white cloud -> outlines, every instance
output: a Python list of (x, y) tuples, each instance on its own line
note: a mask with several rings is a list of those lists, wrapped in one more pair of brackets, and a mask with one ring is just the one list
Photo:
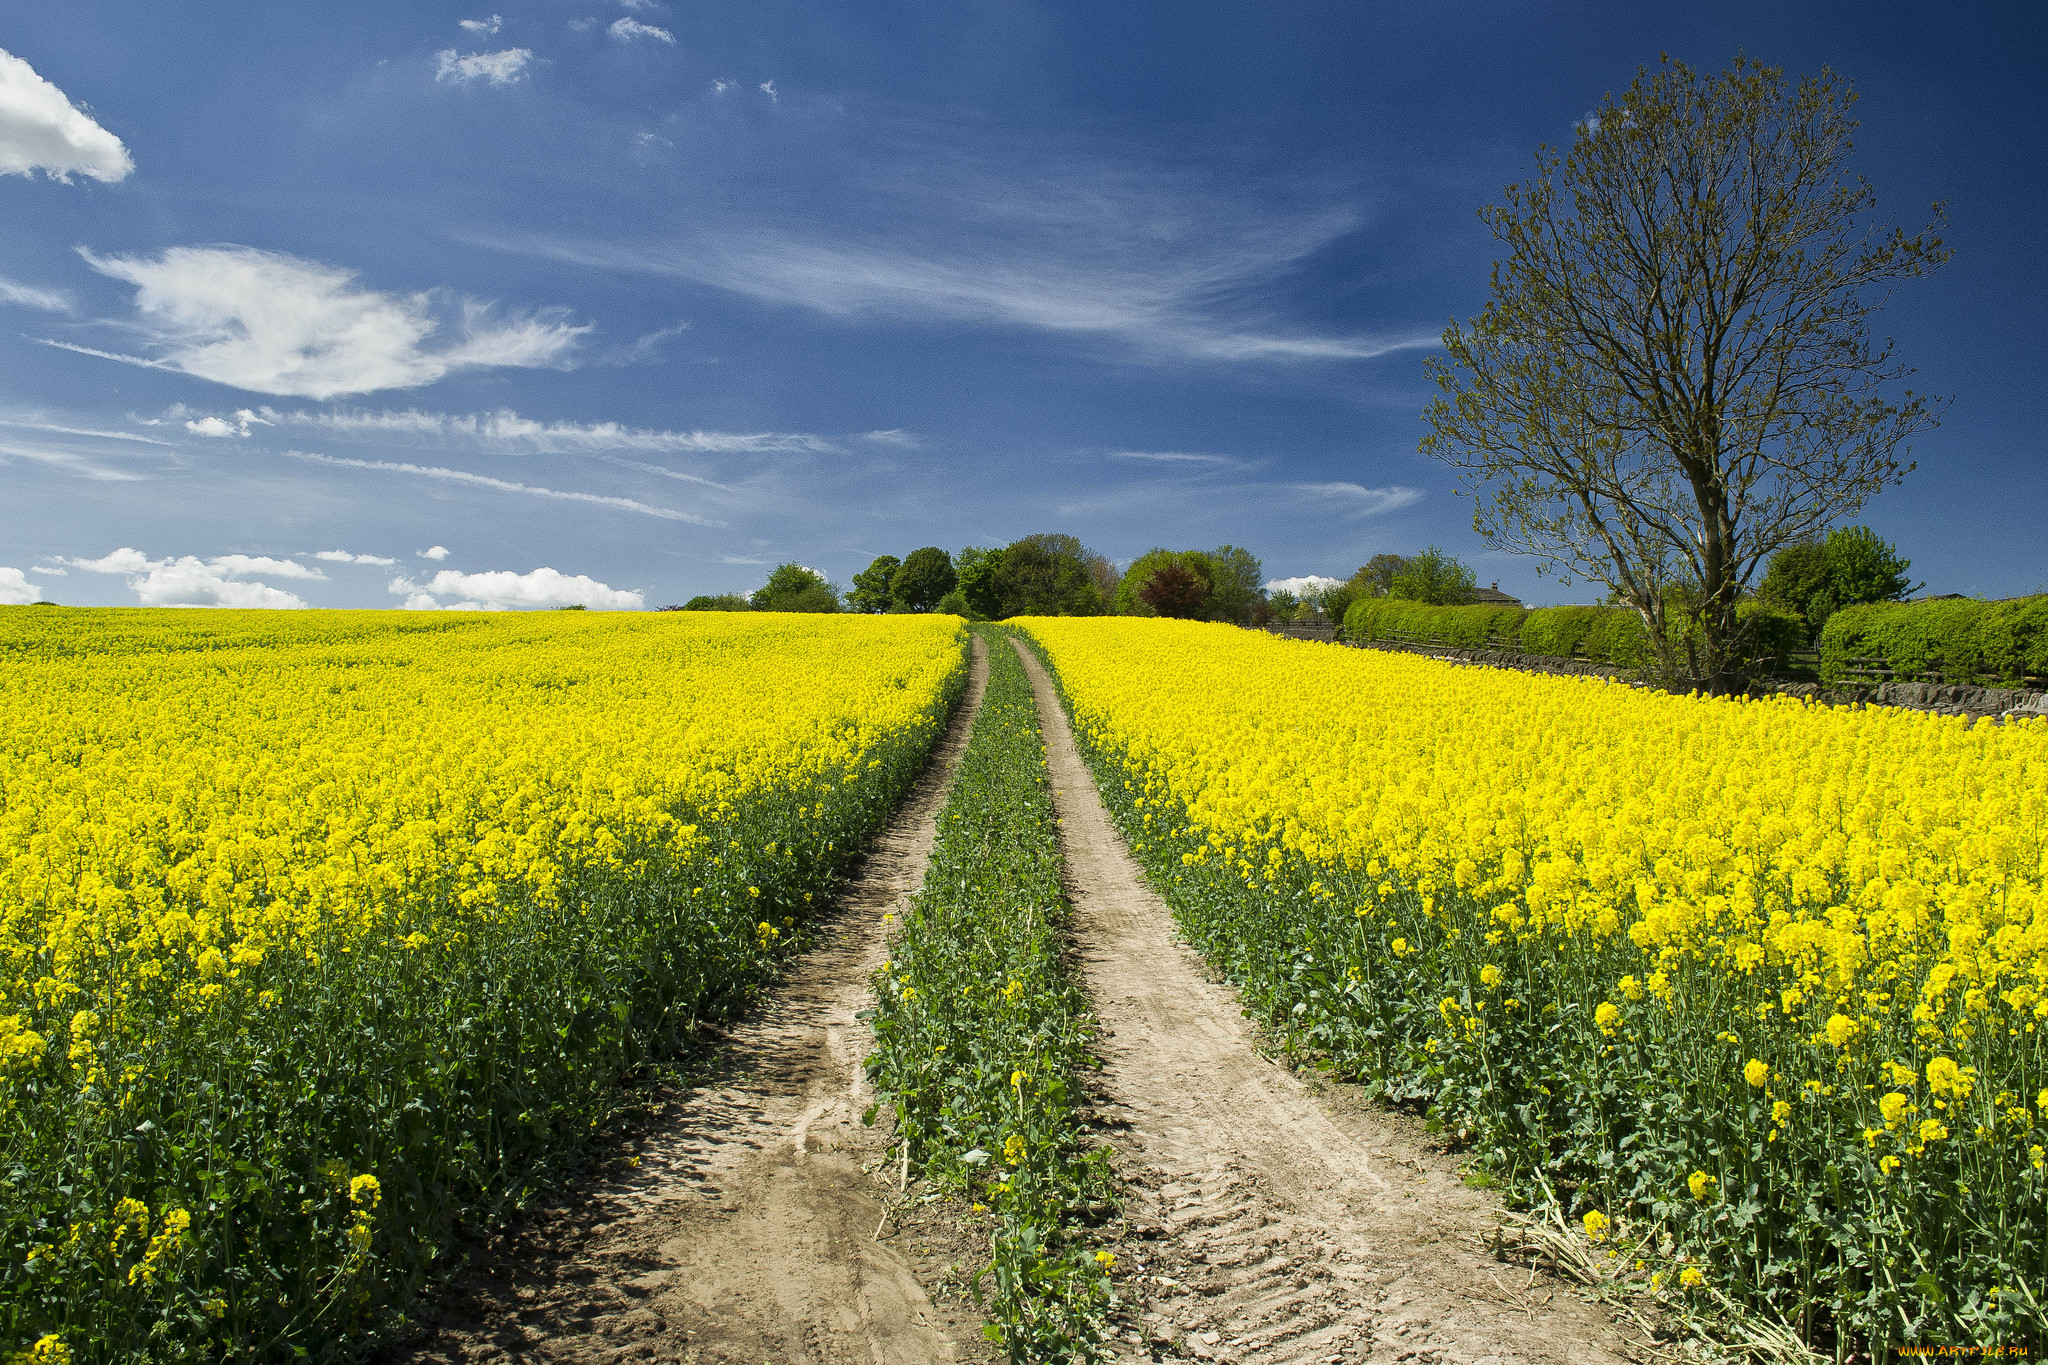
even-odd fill
[(485, 19), (464, 19), (458, 21), (460, 27), (469, 32), (481, 36), (488, 36), (497, 34), (502, 26), (502, 17), (495, 12)]
[(468, 54), (458, 54), (453, 48), (436, 53), (436, 80), (443, 83), (466, 84), (482, 79), (494, 86), (502, 87), (511, 85), (525, 76), (534, 55), (528, 48), (514, 48), (495, 52)]
[(895, 428), (860, 433), (853, 439), (872, 444), (890, 446), (907, 449), (920, 449), (923, 445), (922, 439), (913, 432), (903, 429)]
[(0, 174), (32, 175), (38, 169), (51, 178), (66, 182), (75, 173), (105, 182), (119, 182), (133, 170), (133, 161), (120, 139), (74, 105), (61, 90), (40, 76), (27, 61), (0, 49)]
[(404, 462), (364, 460), (329, 456), (309, 452), (287, 451), (289, 457), (326, 466), (401, 473), (447, 482), (453, 482), (549, 499), (578, 502), (629, 511), (662, 519), (713, 527), (725, 524), (693, 514), (621, 497), (555, 489), (510, 481), (439, 466), (427, 466)]
[(773, 102), (779, 101), (779, 94), (772, 78), (759, 84), (759, 90)]
[(1167, 464), (1181, 464), (1226, 466), (1238, 463), (1227, 456), (1200, 453), (1119, 450), (1107, 452), (1107, 457), (1114, 460), (1134, 461)]
[(849, 320), (1021, 328), (1116, 347), (1154, 361), (1294, 364), (1357, 361), (1440, 346), (1441, 324), (1387, 323), (1335, 332), (1304, 310), (1312, 265), (1367, 224), (1365, 205), (1332, 200), (1326, 184), (1282, 181), (1252, 170), (1233, 176), (1115, 161), (1070, 143), (990, 145), (986, 134), (909, 115), (845, 146), (814, 185), (789, 187), (806, 212), (769, 214), (754, 195), (727, 196), (730, 206), (708, 204), (666, 231), (629, 225), (607, 239), (542, 232), (473, 234), (478, 243), (596, 267), (684, 279), (777, 307), (794, 307)]
[(23, 571), (17, 568), (0, 566), (0, 605), (28, 605), (42, 598), (43, 590), (40, 585), (28, 581)]
[(642, 13), (648, 12), (661, 8), (656, 0), (620, 0), (621, 6), (629, 10)]
[(60, 562), (88, 572), (125, 575), (140, 605), (287, 609), (307, 607), (308, 603), (291, 593), (256, 582), (240, 581), (255, 572), (323, 581), (326, 576), (316, 569), (286, 561), (239, 555), (221, 556), (205, 561), (191, 555), (152, 561), (139, 550), (124, 546), (95, 561), (60, 557)]
[(214, 415), (208, 415), (186, 420), (184, 424), (187, 430), (202, 436), (219, 438), (232, 437), (249, 437), (252, 425), (274, 425), (271, 421), (249, 409), (241, 409), (236, 412), (231, 420)]
[(115, 440), (173, 448), (171, 443), (151, 437), (133, 433), (74, 427), (37, 421), (0, 418), (0, 426), (16, 427), (60, 434)]
[(424, 550), (416, 552), (417, 557), (433, 561), (445, 560), (451, 554), (447, 547), (436, 544)]
[(569, 576), (547, 566), (522, 574), (506, 571), (467, 574), (444, 569), (423, 585), (400, 576), (391, 580), (390, 592), (407, 597), (406, 606), (416, 609), (444, 607), (438, 598), (462, 599), (449, 605), (453, 609), (492, 609), (549, 608), (576, 605), (602, 610), (641, 610), (645, 604), (641, 593), (615, 589), (583, 575)]
[(20, 283), (0, 276), (0, 302), (56, 313), (68, 313), (72, 311), (72, 305), (68, 297), (61, 292), (46, 290)]
[(396, 563), (395, 559), (367, 554), (353, 554), (344, 550), (327, 550), (312, 553), (309, 557), (318, 560), (337, 563), (362, 564), (384, 567), (389, 567)]
[(1425, 495), (1422, 490), (1403, 486), (1369, 488), (1346, 480), (1323, 483), (1301, 483), (1284, 486), (1306, 500), (1347, 506), (1346, 519), (1355, 519), (1382, 514), (1402, 509), (1421, 501)]
[(60, 348), (187, 374), (255, 392), (317, 399), (432, 383), (454, 370), (491, 366), (534, 367), (562, 364), (589, 327), (570, 325), (559, 308), (497, 322), (492, 306), (464, 299), (454, 324), (453, 344), (429, 348), (442, 323), (432, 315), (433, 294), (397, 295), (356, 287), (352, 271), (243, 246), (171, 248), (158, 258), (81, 256), (99, 273), (136, 285), (136, 302), (164, 358), (144, 358), (44, 340)]
[(633, 41), (639, 39), (653, 39), (673, 46), (675, 40), (668, 30), (632, 19), (622, 17), (611, 24), (607, 30), (611, 37), (620, 41)]
[(685, 432), (630, 427), (617, 423), (540, 422), (504, 408), (488, 413), (459, 415), (415, 410), (376, 411), (340, 409), (317, 413), (301, 411), (278, 413), (265, 410), (265, 414), (280, 422), (313, 427), (343, 436), (382, 439), (399, 437), (508, 454), (581, 454), (620, 451), (643, 453), (735, 453), (828, 452), (831, 443), (812, 434), (780, 432), (734, 433), (696, 430)]
[(1307, 592), (1331, 589), (1342, 585), (1343, 580), (1320, 575), (1304, 575), (1270, 581), (1264, 584), (1264, 590), (1268, 592), (1284, 591), (1298, 597)]
[(714, 94), (721, 95), (736, 88), (737, 81), (720, 78), (714, 78), (711, 84), (711, 88)]

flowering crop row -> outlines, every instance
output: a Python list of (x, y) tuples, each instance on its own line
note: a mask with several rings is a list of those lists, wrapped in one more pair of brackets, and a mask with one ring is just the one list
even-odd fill
[(645, 617), (35, 611), (0, 610), (0, 1355), (94, 1362), (332, 1357), (403, 1306), (441, 1267), (460, 1230), (517, 1205), (617, 1104), (622, 1084), (675, 1041), (744, 1000), (803, 930), (805, 910), (912, 781), (964, 677), (957, 623), (935, 618)]
[(1066, 917), (1058, 834), (1033, 691), (1007, 636), (990, 630), (990, 683), (944, 810), (926, 877), (876, 982), (875, 1051), (867, 1063), (878, 1090), (895, 1110), (897, 1130), (930, 1179), (969, 1195), (991, 1219), (992, 1326), (1014, 1362), (1093, 1358), (1108, 1297), (1108, 1252), (1088, 1252), (1076, 1219), (1109, 1192), (1103, 1152), (1088, 1146), (1074, 1108), (1081, 1102), (1078, 1073), (1089, 1063), (1090, 1027), (1084, 999), (1061, 961)]
[(1052, 662), (1112, 809), (1189, 935), (1290, 1038), (1395, 1099), (1420, 1101), (1522, 1198), (1558, 1200), (1675, 1305), (1721, 1293), (1786, 1320), (1817, 1344), (2042, 1340), (2048, 1264), (2043, 1033), (2048, 1021), (2048, 724), (1989, 725), (1912, 713), (1672, 696), (1594, 680), (1535, 677), (1396, 654), (1304, 645), (1206, 624), (1061, 619), (1026, 623)]

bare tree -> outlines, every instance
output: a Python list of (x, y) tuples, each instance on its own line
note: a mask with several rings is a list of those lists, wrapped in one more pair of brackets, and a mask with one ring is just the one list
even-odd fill
[(1461, 470), (1460, 489), (1476, 497), (1475, 529), (1494, 546), (1540, 557), (1539, 571), (1600, 581), (1642, 615), (1658, 660), (1672, 680), (1722, 691), (1737, 682), (1746, 647), (1736, 605), (1759, 567), (1776, 549), (1813, 534), (1905, 476), (1910, 437), (1934, 424), (1943, 404), (1895, 385), (1912, 373), (1868, 327), (1899, 281), (1929, 272), (1950, 256), (1938, 236), (1943, 206), (1919, 235), (1859, 221), (1875, 202), (1868, 184), (1848, 173), (1855, 93), (1829, 70), (1789, 88), (1781, 70), (1738, 57), (1729, 71), (1708, 78), (1667, 57), (1577, 127), (1569, 153), (1539, 148), (1535, 176), (1480, 213), (1507, 252), (1492, 270), (1490, 299), (1479, 318), (1444, 333), (1449, 359), (1429, 362), (1440, 393), (1427, 409), (1423, 451)]

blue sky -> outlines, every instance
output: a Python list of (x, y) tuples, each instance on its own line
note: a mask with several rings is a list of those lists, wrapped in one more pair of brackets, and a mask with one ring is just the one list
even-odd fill
[(1417, 456), (1426, 358), (1445, 323), (1481, 307), (1494, 245), (1474, 212), (1659, 51), (1717, 70), (1739, 50), (1803, 73), (1831, 64), (1861, 91), (1858, 163), (1887, 215), (1912, 228), (1946, 199), (1953, 264), (1900, 293), (1882, 318), (1923, 387), (1955, 399), (1941, 428), (1917, 442), (1918, 471), (1866, 511), (1934, 590), (2004, 596), (2048, 587), (2048, 469), (2039, 430), (2048, 336), (2048, 117), (2039, 90), (2048, 29), (2041, 7), (1857, 5), (1085, 4), (490, 0), (490, 4), (86, 4), (9, 7), (0, 50), (0, 600), (34, 590), (67, 604), (654, 605), (753, 586), (790, 557), (846, 580), (875, 555), (1065, 531), (1118, 560), (1156, 546), (1249, 545), (1273, 576), (1347, 573), (1372, 554), (1442, 544), (1530, 601), (1591, 600), (1479, 545), (1445, 471)]

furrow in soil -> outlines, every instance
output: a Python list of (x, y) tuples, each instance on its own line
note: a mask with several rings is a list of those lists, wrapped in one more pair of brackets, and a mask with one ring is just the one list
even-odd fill
[(1118, 1248), (1120, 1288), (1136, 1303), (1112, 1344), (1129, 1359), (1175, 1357), (1250, 1363), (1422, 1362), (1461, 1365), (1562, 1362), (1608, 1365), (1624, 1359), (1622, 1338), (1604, 1312), (1565, 1293), (1533, 1311), (1512, 1311), (1497, 1278), (1507, 1271), (1480, 1247), (1499, 1211), (1489, 1198), (1464, 1186), (1453, 1161), (1425, 1144), (1413, 1120), (1360, 1104), (1339, 1087), (1312, 1088), (1291, 1071), (1262, 1057), (1233, 990), (1210, 979), (1199, 956), (1177, 937), (1170, 909), (1148, 883), (1109, 819), (1041, 663), (1019, 645), (1036, 690), (1070, 876), (1077, 954), (1102, 1027), (1103, 1089), (1099, 1113), (1119, 1151), (1131, 1234)]
[(883, 914), (900, 911), (921, 883), (933, 843), (935, 822), (986, 686), (986, 647), (976, 639), (968, 692), (917, 785), (820, 925), (821, 937), (726, 1040), (719, 1084), (668, 1094), (662, 1112), (619, 1163), (638, 1157), (629, 1175), (532, 1220), (448, 1296), (430, 1338), (389, 1359), (410, 1362), (686, 1362), (702, 1365), (917, 1365), (979, 1356), (980, 1320), (962, 1305), (935, 1305), (904, 1258), (874, 1237), (897, 1188), (882, 1160), (884, 1138), (861, 1120), (871, 1099), (861, 1064), (872, 1041), (857, 1013), (869, 1002), (868, 979), (885, 952)]

